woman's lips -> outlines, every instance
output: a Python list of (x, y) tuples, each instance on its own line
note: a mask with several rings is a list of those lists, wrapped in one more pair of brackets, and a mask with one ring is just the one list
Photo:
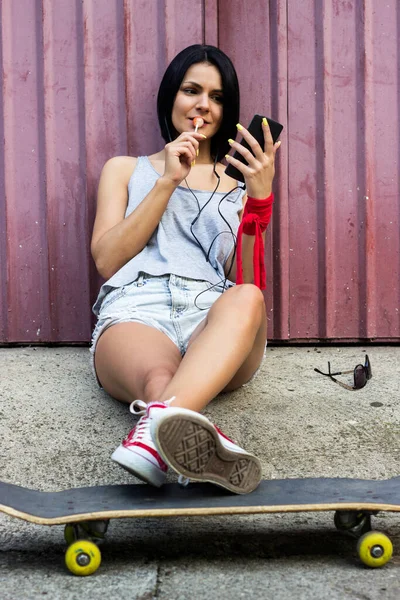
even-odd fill
[[(210, 124), (201, 117), (192, 117), (194, 118), (189, 118), (189, 119), (194, 127), (198, 126), (198, 128), (205, 127), (203, 126)], [(199, 121), (199, 124), (196, 123)]]
[(202, 117), (196, 116), (193, 120), (193, 125), (194, 125), (196, 129), (203, 127), (205, 123), (204, 119)]

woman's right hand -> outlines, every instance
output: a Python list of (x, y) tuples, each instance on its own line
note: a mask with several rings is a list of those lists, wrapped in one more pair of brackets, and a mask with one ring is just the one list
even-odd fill
[(171, 181), (176, 187), (188, 176), (193, 162), (195, 161), (198, 154), (199, 142), (207, 138), (204, 134), (192, 132), (182, 132), (175, 140), (165, 145), (165, 169), (163, 178)]

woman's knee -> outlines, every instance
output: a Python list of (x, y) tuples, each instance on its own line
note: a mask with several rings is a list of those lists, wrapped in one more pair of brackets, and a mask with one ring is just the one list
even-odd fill
[(247, 283), (245, 284), (237, 285), (231, 289), (240, 300), (239, 301), (249, 304), (257, 306), (264, 304), (264, 296), (261, 290), (254, 284)]
[(252, 284), (242, 284), (231, 289), (231, 303), (232, 307), (238, 314), (241, 323), (244, 325), (252, 328), (261, 326), (266, 314), (264, 296), (260, 289), (256, 286)]
[(155, 401), (159, 399), (177, 371), (179, 365), (174, 360), (173, 362), (156, 365), (150, 367), (145, 374), (143, 380), (143, 392), (145, 402)]

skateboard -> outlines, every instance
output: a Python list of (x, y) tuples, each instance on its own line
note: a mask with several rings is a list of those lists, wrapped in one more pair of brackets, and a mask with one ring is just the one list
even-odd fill
[(68, 546), (65, 556), (66, 567), (74, 574), (83, 576), (93, 574), (101, 564), (101, 555), (98, 545), (104, 539), (110, 519), (182, 516), (254, 514), (261, 513), (282, 513), (320, 511), (335, 511), (334, 522), (337, 529), (347, 532), (358, 538), (357, 552), (362, 562), (369, 567), (381, 567), (391, 559), (393, 548), (389, 537), (381, 532), (371, 530), (371, 516), (381, 511), (400, 512), (400, 476), (387, 480), (370, 480), (335, 478), (316, 478), (273, 480), (263, 480), (255, 491), (246, 495), (234, 495), (208, 483), (191, 483), (185, 487), (174, 482), (158, 488), (143, 484), (112, 485), (76, 488), (55, 492), (42, 492), (0, 481), (0, 510), (8, 515), (41, 525), (65, 525), (64, 536)]

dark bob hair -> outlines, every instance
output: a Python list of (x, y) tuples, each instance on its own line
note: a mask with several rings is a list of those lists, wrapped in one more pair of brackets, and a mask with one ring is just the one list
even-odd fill
[(219, 49), (213, 46), (196, 44), (188, 47), (181, 51), (170, 63), (162, 79), (158, 93), (157, 102), (157, 113), (162, 136), (167, 144), (178, 136), (171, 119), (174, 101), (184, 77), (189, 68), (196, 63), (209, 63), (217, 68), (221, 76), (223, 92), (223, 118), (219, 129), (211, 141), (211, 155), (213, 159), (220, 160), (229, 152), (230, 146), (227, 140), (236, 137), (237, 130), (236, 125), (239, 120), (240, 103), (239, 86), (236, 71), (229, 57)]

